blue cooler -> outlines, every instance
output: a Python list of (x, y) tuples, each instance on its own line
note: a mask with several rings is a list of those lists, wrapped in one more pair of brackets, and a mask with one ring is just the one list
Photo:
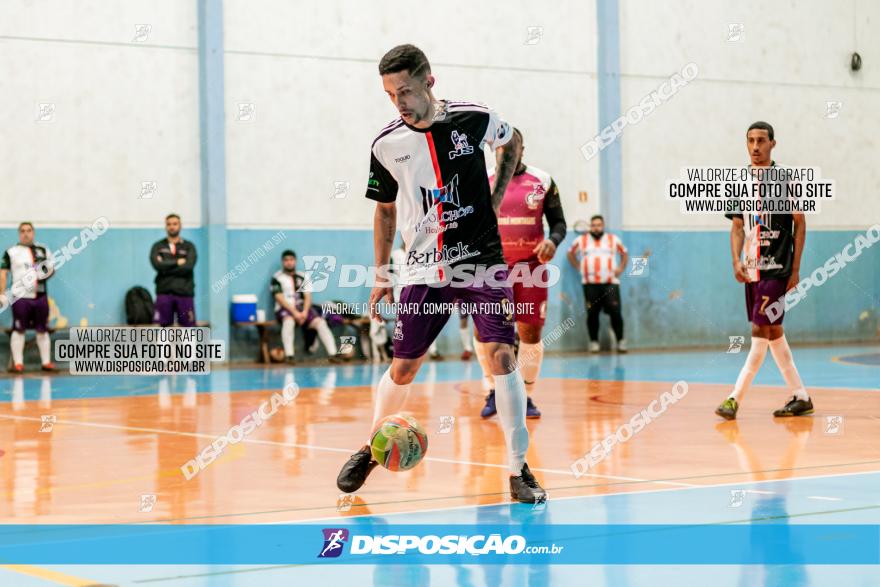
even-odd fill
[(232, 322), (256, 322), (257, 304), (258, 298), (256, 294), (239, 294), (232, 297)]

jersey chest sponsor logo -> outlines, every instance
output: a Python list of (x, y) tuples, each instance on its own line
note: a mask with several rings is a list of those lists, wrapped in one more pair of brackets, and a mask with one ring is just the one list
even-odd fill
[(452, 160), (458, 157), (469, 155), (474, 152), (474, 147), (468, 144), (468, 136), (464, 133), (460, 133), (456, 130), (453, 130), (451, 134), (451, 138), (454, 148), (453, 150), (449, 152), (449, 159)]
[(469, 246), (460, 242), (454, 246), (450, 247), (444, 244), (441, 250), (433, 249), (422, 253), (415, 251), (409, 251), (407, 258), (407, 265), (427, 266), (436, 264), (452, 262), (471, 257), (480, 254), (479, 251), (468, 251)]
[(460, 201), (458, 189), (459, 177), (456, 173), (451, 180), (445, 185), (441, 187), (420, 187), (420, 191), (422, 196), (422, 202), (423, 212), (426, 214), (440, 204), (450, 204), (456, 207), (460, 207)]
[(543, 186), (540, 182), (534, 182), (532, 189), (525, 197), (525, 201), (529, 209), (536, 210), (546, 194), (546, 192)]

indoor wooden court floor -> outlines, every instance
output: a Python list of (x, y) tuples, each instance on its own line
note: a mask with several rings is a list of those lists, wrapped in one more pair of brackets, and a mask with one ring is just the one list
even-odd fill
[[(377, 468), (351, 502), (341, 501), (334, 479), (349, 454), (364, 444), (372, 413), (372, 385), (383, 371), (370, 365), (317, 368), (221, 370), (196, 378), (31, 376), (0, 379), (0, 522), (17, 524), (170, 522), (177, 523), (250, 523), (307, 521), (377, 514), (425, 512), (508, 502), (504, 444), (497, 418), (480, 419), (483, 396), (476, 363), (428, 363), (414, 385), (405, 407), (430, 431), (428, 458), (410, 472), (394, 473)], [(720, 486), (784, 479), (837, 477), (880, 470), (880, 389), (880, 372), (876, 365), (846, 359), (876, 354), (876, 349), (857, 347), (795, 350), (795, 357), (817, 407), (813, 416), (778, 421), (770, 414), (788, 399), (775, 366), (769, 360), (743, 403), (737, 422), (724, 423), (712, 413), (728, 391), (744, 356), (719, 352), (547, 357), (535, 399), (544, 416), (530, 422), (529, 464), (553, 499)], [(300, 386), (298, 397), (188, 481), (180, 467), (291, 381)], [(580, 478), (574, 478), (572, 463), (680, 380), (687, 382), (688, 394)], [(448, 431), (440, 432), (441, 419), (456, 418)]]

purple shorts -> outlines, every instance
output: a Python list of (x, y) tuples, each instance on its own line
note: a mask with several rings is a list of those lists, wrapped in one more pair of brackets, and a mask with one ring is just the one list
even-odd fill
[[(400, 296), (400, 306), (393, 335), (394, 358), (414, 359), (423, 356), (441, 331), (453, 311), (452, 305), (455, 301), (478, 305), (471, 314), (481, 342), (497, 342), (513, 345), (515, 341), (513, 293), (511, 287), (493, 287), (485, 285), (464, 288), (451, 286), (433, 287), (422, 284), (404, 286)], [(497, 281), (505, 280), (508, 273), (504, 270), (495, 275)], [(430, 306), (443, 303), (444, 311), (434, 311)]]
[(154, 321), (161, 326), (166, 327), (173, 325), (175, 313), (178, 325), (182, 327), (191, 327), (195, 326), (194, 298), (190, 296), (181, 296), (169, 294), (158, 294), (154, 306)]
[(781, 325), (783, 321), (785, 305), (784, 297), (786, 293), (787, 278), (781, 279), (766, 279), (745, 284), (746, 310), (749, 321), (755, 325)]
[[(313, 320), (319, 316), (318, 312), (312, 307), (308, 312), (305, 320), (301, 326), (304, 328), (308, 327)], [(276, 320), (281, 324), (286, 317), (291, 317), (292, 319), (292, 315), (286, 308), (282, 308), (275, 312)]]
[(48, 297), (45, 295), (39, 295), (35, 298), (21, 298), (17, 300), (12, 304), (13, 316), (13, 330), (19, 332), (23, 332), (29, 329), (33, 329), (41, 333), (47, 331), (48, 326), (49, 308)]

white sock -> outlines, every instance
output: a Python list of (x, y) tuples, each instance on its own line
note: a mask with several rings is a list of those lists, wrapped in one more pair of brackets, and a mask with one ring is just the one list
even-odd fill
[(337, 354), (337, 348), (334, 337), (326, 322), (323, 318), (317, 318), (312, 321), (312, 326), (317, 332), (319, 338), (329, 356), (333, 356)]
[(48, 332), (36, 332), (36, 342), (39, 352), (41, 360), (41, 364), (45, 365), (51, 361), (50, 346), (50, 336)]
[(482, 371), (483, 377), (483, 384), (486, 391), (488, 391), (495, 388), (495, 381), (490, 369), (488, 359), (486, 355), (485, 343), (480, 342), (474, 337), (473, 342), (477, 359)]
[(25, 333), (23, 332), (13, 331), (10, 336), (10, 346), (14, 364), (18, 365), (23, 363), (23, 352), (25, 344)]
[(374, 429), (380, 418), (397, 413), (404, 403), (411, 386), (410, 384), (402, 385), (398, 385), (392, 380), (389, 367), (385, 372), (379, 382), (375, 399), (373, 425)]
[(465, 351), (473, 352), (473, 348), (471, 344), (471, 339), (470, 328), (464, 327), (459, 329), (460, 337), (463, 347)]
[(543, 344), (540, 340), (538, 343), (531, 344), (520, 342), (518, 359), (519, 363), (519, 367), (525, 384), (527, 395), (531, 395), (540, 371), (544, 351)]
[(429, 348), (429, 355), (436, 355), (440, 353), (438, 353), (437, 344), (435, 340), (434, 342), (432, 342)]
[(290, 357), (294, 356), (295, 348), (294, 344), (296, 323), (293, 318), (287, 317), (283, 319), (281, 333), (281, 337), (284, 350), (285, 356)]
[(786, 383), (789, 390), (800, 400), (807, 401), (809, 396), (803, 385), (802, 381), (793, 360), (791, 350), (784, 335), (781, 337), (769, 342), (770, 351)]
[(768, 339), (753, 336), (751, 340), (751, 344), (749, 353), (737, 379), (733, 392), (728, 396), (740, 402), (742, 395), (750, 386), (754, 378), (758, 372), (765, 358), (769, 344)]
[(526, 391), (520, 371), (516, 370), (511, 373), (504, 375), (495, 375), (496, 402), (497, 412), (504, 433), (509, 456), (509, 468), (511, 475), (520, 476), (529, 444), (529, 434), (527, 429), (525, 416), (526, 408)]

